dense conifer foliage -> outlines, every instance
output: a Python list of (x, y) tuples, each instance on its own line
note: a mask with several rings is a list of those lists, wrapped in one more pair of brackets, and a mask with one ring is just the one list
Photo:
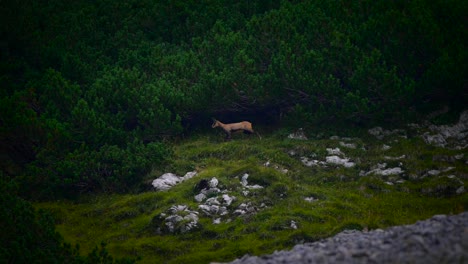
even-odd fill
[(188, 133), (195, 127), (208, 122), (210, 116), (249, 116), (257, 120), (279, 121), (283, 117), (292, 124), (316, 124), (336, 123), (367, 124), (371, 122), (396, 122), (413, 117), (418, 112), (449, 104), (454, 109), (466, 106), (467, 38), (466, 21), (467, 1), (446, 1), (190, 1), (48, 1), (2, 1), (0, 12), (1, 57), (0, 68), (0, 148), (3, 171), (22, 185), (23, 195), (38, 198), (64, 197), (92, 191), (124, 192), (133, 188), (153, 165), (158, 165), (170, 156), (170, 148), (165, 140), (170, 137)]

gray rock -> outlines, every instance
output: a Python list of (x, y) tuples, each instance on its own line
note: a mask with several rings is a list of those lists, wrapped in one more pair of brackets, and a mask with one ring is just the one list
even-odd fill
[(326, 163), (322, 161), (310, 159), (306, 157), (301, 157), (301, 161), (305, 166), (309, 167), (322, 165), (326, 165)]
[(219, 182), (214, 176), (209, 182), (210, 189), (211, 188), (216, 188)]
[(197, 195), (196, 194), (194, 198), (197, 202), (201, 202), (207, 198), (205, 194), (201, 193)]
[(341, 151), (339, 148), (327, 148), (326, 150), (329, 156), (330, 155), (337, 155), (344, 156), (344, 153), (342, 152)]
[(429, 133), (424, 133), (423, 136), (424, 141), (428, 144), (437, 146), (442, 147), (444, 147), (447, 143), (447, 142), (443, 136), (439, 134), (431, 135), (427, 134)]
[(396, 157), (384, 156), (384, 159), (389, 160), (398, 160), (405, 159), (406, 157), (406, 155), (402, 155), (398, 157)]
[(439, 215), (427, 220), (410, 225), (392, 227), (385, 230), (380, 229), (367, 232), (352, 230), (346, 230), (333, 237), (315, 242), (297, 245), (291, 251), (277, 251), (272, 254), (259, 257), (247, 255), (232, 262), (234, 264), (255, 264), (306, 263), (417, 263), (467, 263), (468, 257), (468, 211), (458, 215), (451, 216)]
[(308, 202), (313, 202), (318, 201), (318, 199), (313, 197), (307, 197), (303, 199)]
[(187, 172), (183, 177), (180, 177), (172, 173), (166, 173), (154, 180), (153, 179), (152, 185), (156, 190), (160, 191), (164, 190), (168, 190), (174, 186), (181, 182), (189, 179), (195, 176), (198, 173), (195, 171), (191, 172)]
[(380, 140), (387, 136), (398, 134), (399, 134), (404, 138), (406, 138), (406, 131), (405, 131), (401, 129), (389, 130), (385, 130), (381, 127), (376, 127), (371, 129), (370, 130), (369, 128), (368, 133), (374, 136), (378, 139)]
[(387, 164), (385, 163), (379, 163), (376, 165), (368, 172), (361, 171), (360, 174), (360, 176), (364, 176), (372, 174), (380, 175), (385, 176), (394, 175), (398, 175), (404, 173), (404, 171), (399, 167), (390, 168), (388, 169), (386, 168)]
[(305, 136), (303, 129), (304, 128), (299, 128), (297, 131), (288, 135), (288, 138), (292, 139), (301, 140), (305, 140), (309, 139)]
[(330, 164), (341, 165), (347, 168), (350, 168), (355, 166), (355, 163), (350, 161), (348, 158), (341, 158), (337, 156), (327, 156), (326, 158), (326, 162)]
[(423, 137), (426, 143), (438, 146), (445, 147), (447, 144), (447, 139), (452, 138), (457, 140), (459, 144), (466, 144), (466, 140), (465, 140), (468, 135), (468, 109), (461, 113), (458, 123), (450, 126), (448, 125), (443, 125), (439, 126), (431, 125), (428, 129), (437, 134), (431, 135), (428, 133), (424, 134)]
[(357, 147), (355, 143), (351, 143), (339, 142), (340, 146), (353, 149), (357, 149), (355, 148)]
[(368, 130), (368, 133), (374, 136), (379, 138), (383, 133), (383, 131), (382, 127), (375, 127), (373, 128)]
[(264, 186), (256, 185), (248, 185), (248, 181), (247, 180), (249, 176), (249, 174), (245, 173), (241, 178), (241, 184), (244, 188), (249, 189), (262, 189), (263, 187)]
[(165, 232), (176, 233), (184, 233), (188, 232), (197, 227), (199, 218), (198, 217), (198, 212), (190, 210), (187, 205), (175, 205), (168, 209), (166, 213), (161, 213), (158, 218), (163, 220), (163, 225), (167, 231)]

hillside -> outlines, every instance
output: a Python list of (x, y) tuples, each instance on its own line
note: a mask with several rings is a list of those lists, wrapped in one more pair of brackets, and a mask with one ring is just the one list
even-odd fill
[[(61, 201), (37, 204), (41, 208), (50, 209), (58, 220), (57, 228), (67, 241), (80, 244), (82, 253), (87, 253), (102, 241), (107, 242), (110, 253), (120, 257), (141, 257), (141, 263), (202, 263), (231, 261), (246, 254), (259, 255), (289, 248), (299, 243), (310, 242), (333, 235), (344, 230), (370, 230), (411, 223), (439, 214), (456, 214), (468, 210), (468, 195), (465, 190), (468, 179), (465, 132), (468, 125), (465, 120), (452, 125), (436, 126), (413, 125), (391, 130), (376, 128), (349, 135), (341, 135), (307, 131), (293, 133), (283, 130), (265, 134), (262, 139), (235, 134), (233, 141), (225, 142), (217, 130), (177, 143), (174, 147), (174, 156), (163, 171), (154, 169), (145, 185), (150, 189), (137, 194), (96, 196), (84, 198), (77, 202)], [(444, 138), (446, 144), (437, 146), (428, 137), (442, 135), (445, 130), (455, 132)], [(298, 133), (307, 136), (308, 140), (294, 139)], [(187, 172), (197, 172), (181, 178)], [(176, 174), (159, 177), (168, 172)]]
[[(142, 262), (227, 261), (247, 253), (258, 254), (329, 236), (347, 228), (368, 229), (412, 222), (439, 213), (456, 213), (466, 210), (466, 107), (468, 103), (468, 35), (467, 24), (468, 2), (461, 0), (330, 1), (274, 0), (138, 0), (66, 1), (4, 0), (0, 6), (0, 224), (5, 229), (0, 234), (0, 258), (8, 262), (89, 263), (134, 263), (133, 257), (142, 257)], [(262, 137), (237, 135), (226, 143), (221, 131), (210, 129), (212, 117), (227, 123), (249, 120)], [(309, 140), (293, 139), (304, 134)]]

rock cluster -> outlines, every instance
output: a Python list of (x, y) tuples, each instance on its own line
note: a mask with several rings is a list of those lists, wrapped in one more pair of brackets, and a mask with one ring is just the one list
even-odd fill
[[(235, 206), (234, 204), (237, 200), (237, 196), (229, 195), (230, 191), (221, 187), (217, 178), (214, 177), (209, 180), (203, 179), (197, 184), (195, 189), (199, 189), (199, 193), (194, 196), (195, 201), (199, 203), (196, 210), (192, 210), (186, 205), (175, 205), (171, 207), (165, 212), (154, 217), (152, 221), (152, 225), (156, 230), (157, 233), (185, 233), (198, 227), (199, 216), (211, 217), (213, 224), (219, 224), (223, 222), (230, 222), (233, 218), (256, 213), (261, 209), (267, 207), (263, 203), (257, 207), (253, 201), (244, 202)], [(250, 191), (265, 188), (256, 184), (251, 186), (248, 181), (249, 174), (245, 173), (239, 177), (241, 193), (245, 196), (249, 195)], [(165, 183), (169, 182), (169, 188), (175, 184), (188, 178), (174, 176), (172, 174), (167, 173), (157, 179), (159, 183)], [(176, 179), (173, 181), (167, 181), (167, 179)], [(164, 189), (159, 188), (159, 190), (168, 190)], [(188, 174), (189, 176), (196, 174)], [(166, 186), (161, 184), (160, 186)]]
[[(383, 183), (390, 185), (401, 184), (410, 181), (419, 181), (429, 177), (431, 182), (417, 190), (426, 195), (433, 196), (449, 196), (463, 194), (465, 191), (464, 183), (456, 177), (466, 177), (464, 172), (452, 172), (449, 176), (447, 172), (455, 168), (451, 166), (447, 167), (433, 168), (427, 171), (406, 171), (404, 162), (408, 156), (405, 152), (400, 155), (392, 156), (384, 156), (383, 160), (367, 168), (366, 164), (362, 164), (360, 171), (358, 175), (363, 176), (374, 175), (380, 177)], [(414, 124), (409, 124), (407, 129), (402, 129), (386, 130), (381, 127), (376, 127), (368, 130), (369, 134), (374, 136), (380, 140), (387, 140), (382, 144), (381, 151), (387, 151), (392, 149), (392, 143), (397, 142), (402, 138), (405, 139), (410, 135), (416, 135), (423, 138), (426, 143), (454, 150), (461, 150), (468, 147), (468, 109), (460, 115), (459, 122), (453, 125), (438, 126), (432, 125), (426, 122), (422, 125)], [(324, 158), (319, 159), (315, 153), (300, 157), (300, 161), (306, 166), (311, 167), (320, 166), (318, 167), (342, 166), (346, 168), (353, 168), (360, 160), (355, 161), (345, 155), (341, 149), (337, 147), (335, 148), (326, 148), (327, 154)], [(440, 161), (450, 163), (468, 162), (463, 153), (452, 155), (434, 155), (433, 161)], [(349, 149), (357, 149), (356, 139), (345, 137), (333, 136), (329, 139), (338, 141), (339, 147)], [(294, 149), (287, 152), (291, 156), (296, 156), (297, 152)], [(402, 186), (403, 190), (409, 191), (408, 187)], [(361, 150), (366, 151), (367, 149), (364, 145)]]
[(301, 140), (307, 140), (308, 138), (306, 137), (302, 128), (299, 128), (297, 131), (288, 135), (288, 138), (292, 139)]
[(197, 227), (199, 218), (198, 216), (199, 212), (191, 210), (185, 205), (174, 205), (164, 213), (162, 213), (152, 219), (153, 225), (157, 225), (156, 229), (158, 233), (168, 232), (173, 233), (185, 233)]
[(423, 135), (423, 139), (427, 142), (426, 143), (442, 147), (445, 147), (449, 145), (449, 140), (454, 139), (456, 145), (455, 148), (463, 149), (468, 147), (468, 139), (467, 141), (468, 133), (468, 110), (461, 113), (458, 123), (450, 126), (448, 125), (444, 125), (440, 126), (430, 125), (429, 128), (433, 134), (428, 132)]
[(403, 137), (406, 137), (406, 134), (404, 130), (400, 129), (389, 130), (385, 130), (381, 127), (376, 127), (371, 129), (370, 130), (369, 128), (368, 133), (376, 137), (377, 139), (382, 140), (384, 137), (394, 135), (399, 135)]
[(202, 191), (193, 198), (200, 203), (198, 207), (204, 215), (208, 216), (213, 218), (213, 223), (217, 224), (221, 223), (221, 217), (229, 215), (229, 208), (233, 202), (237, 199), (235, 196), (230, 196), (227, 190), (222, 190), (218, 188), (219, 182), (217, 178), (213, 177), (209, 182), (209, 187), (201, 190)]
[(306, 166), (310, 167), (313, 166), (321, 166), (325, 167), (328, 165), (336, 165), (343, 166), (347, 168), (355, 167), (356, 163), (351, 161), (350, 161), (340, 149), (341, 148), (327, 148), (326, 151), (327, 149), (328, 156), (325, 157), (325, 161), (315, 160), (317, 159), (311, 159), (307, 157), (303, 156), (300, 158), (302, 163)]
[(243, 264), (316, 263), (423, 263), (466, 263), (468, 259), (468, 211), (461, 214), (450, 216), (438, 215), (424, 221), (420, 221), (412, 225), (396, 226), (383, 230), (379, 229), (368, 232), (363, 232), (355, 230), (346, 230), (333, 237), (325, 239), (312, 243), (297, 245), (290, 251), (278, 251), (270, 255), (260, 256), (245, 256), (230, 263)]
[(379, 163), (375, 166), (368, 172), (361, 171), (360, 174), (360, 176), (366, 176), (370, 174), (374, 174), (384, 176), (395, 175), (399, 175), (405, 172), (399, 167), (389, 168), (385, 168), (387, 167), (387, 163)]

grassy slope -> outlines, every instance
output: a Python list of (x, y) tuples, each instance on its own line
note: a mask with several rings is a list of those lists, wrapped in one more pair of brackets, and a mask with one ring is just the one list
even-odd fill
[[(263, 139), (238, 135), (230, 142), (223, 142), (218, 134), (198, 136), (177, 144), (174, 148), (176, 155), (165, 171), (154, 171), (148, 178), (157, 178), (164, 172), (173, 172), (181, 175), (195, 169), (199, 172), (197, 176), (180, 184), (166, 192), (156, 192), (150, 191), (134, 195), (114, 195), (90, 197), (79, 202), (60, 201), (38, 204), (38, 207), (50, 209), (58, 219), (58, 229), (68, 242), (79, 243), (84, 254), (103, 241), (107, 242), (110, 253), (116, 256), (141, 256), (141, 263), (207, 263), (211, 261), (229, 261), (246, 254), (263, 254), (290, 247), (297, 243), (311, 241), (330, 236), (344, 229), (382, 228), (393, 225), (408, 224), (438, 214), (455, 214), (468, 209), (468, 194), (446, 196), (436, 192), (423, 192), (423, 188), (435, 190), (439, 187), (449, 185), (446, 175), (455, 174), (467, 184), (468, 169), (464, 159), (453, 161), (433, 161), (433, 155), (453, 156), (464, 152), (428, 146), (417, 136), (406, 139), (394, 136), (381, 141), (371, 138), (364, 130), (360, 137), (352, 140), (359, 148), (351, 149), (338, 146), (341, 140), (317, 139), (302, 141), (287, 139), (284, 133), (278, 132)], [(214, 225), (211, 218), (200, 215), (200, 228), (189, 233), (174, 235), (157, 234), (151, 220), (174, 204), (186, 204), (194, 211), (199, 204), (194, 200), (194, 186), (202, 179), (210, 179), (217, 177), (222, 187), (238, 198), (230, 208), (249, 201), (258, 206), (263, 203), (268, 206), (256, 214), (240, 217), (231, 217), (232, 222)], [(358, 176), (361, 170), (368, 171), (387, 156), (397, 157), (405, 154), (406, 159), (398, 161), (386, 161), (390, 169), (402, 162), (406, 180), (403, 184), (388, 185), (383, 182), (391, 179), (380, 176)], [(354, 168), (344, 168), (339, 166), (319, 167), (306, 167), (300, 161), (301, 155), (325, 160), (326, 148), (340, 147), (350, 159), (358, 163)], [(249, 172), (249, 184), (259, 184), (266, 188), (253, 191), (246, 197), (241, 193), (240, 176)], [(455, 169), (437, 176), (420, 179), (412, 179), (430, 169), (442, 169), (451, 166)], [(319, 199), (314, 202), (308, 202), (303, 199), (311, 196)], [(381, 149), (384, 143), (393, 147), (385, 152)], [(291, 221), (296, 221), (298, 229), (291, 229)], [(272, 164), (268, 168), (263, 165), (268, 161)], [(294, 156), (288, 154), (292, 150), (296, 152)], [(288, 169), (286, 174), (279, 169)]]

